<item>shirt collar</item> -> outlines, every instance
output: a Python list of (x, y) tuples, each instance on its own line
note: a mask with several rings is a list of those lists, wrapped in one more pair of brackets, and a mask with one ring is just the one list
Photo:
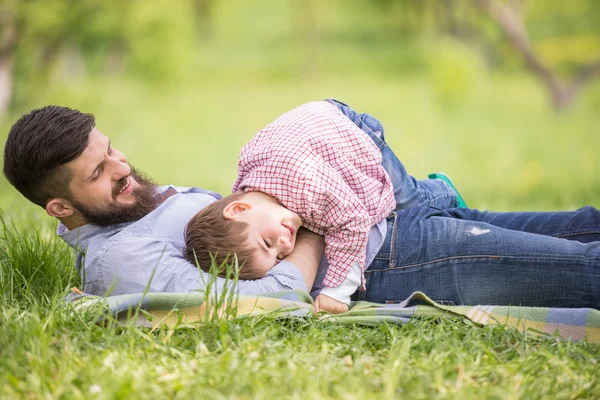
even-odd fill
[(78, 251), (87, 249), (90, 239), (99, 234), (106, 231), (110, 231), (119, 230), (123, 227), (131, 223), (127, 223), (105, 227), (101, 227), (91, 224), (87, 224), (72, 230), (69, 230), (61, 221), (57, 227), (56, 234), (73, 248)]

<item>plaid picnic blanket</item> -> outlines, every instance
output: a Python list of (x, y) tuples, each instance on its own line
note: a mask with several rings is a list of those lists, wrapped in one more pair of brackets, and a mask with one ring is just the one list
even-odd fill
[[(280, 291), (255, 296), (243, 295), (232, 297), (212, 298), (201, 292), (183, 293), (154, 293), (123, 295), (105, 298), (82, 294), (69, 297), (72, 311), (82, 315), (95, 310), (95, 318), (103, 319), (109, 312), (120, 321), (134, 320), (136, 324), (151, 327), (167, 326), (173, 328), (201, 322), (213, 317), (241, 318), (267, 314), (282, 318), (293, 317), (310, 317), (313, 313), (313, 300), (307, 293), (300, 291)], [(587, 339), (589, 342), (600, 343), (600, 310), (584, 308), (550, 308), (503, 306), (447, 306), (436, 303), (420, 292), (415, 292), (407, 300), (397, 304), (379, 304), (362, 301), (351, 303), (349, 311), (340, 315), (320, 314), (315, 317), (336, 323), (347, 324), (374, 325), (384, 322), (398, 324), (404, 324), (412, 318), (447, 317), (469, 320), (479, 326), (495, 324), (510, 326), (534, 334), (550, 334), (557, 333), (566, 339), (577, 340)]]

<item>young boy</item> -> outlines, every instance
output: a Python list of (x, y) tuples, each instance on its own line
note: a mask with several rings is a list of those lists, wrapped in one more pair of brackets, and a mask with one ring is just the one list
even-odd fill
[(326, 296), (347, 306), (351, 294), (362, 285), (366, 259), (366, 248), (369, 231), (395, 208), (394, 192), (389, 178), (381, 163), (382, 153), (373, 140), (331, 102), (321, 101), (303, 105), (283, 115), (256, 135), (241, 151), (238, 167), (238, 177), (233, 187), (233, 194), (206, 207), (190, 220), (186, 228), (186, 258), (206, 271), (214, 260), (218, 265), (229, 255), (236, 254), (241, 267), (240, 278), (253, 279), (264, 276), (278, 261), (293, 251), (297, 231), (302, 226), (325, 237), (325, 251), (329, 266), (323, 282), (325, 286), (319, 297)]

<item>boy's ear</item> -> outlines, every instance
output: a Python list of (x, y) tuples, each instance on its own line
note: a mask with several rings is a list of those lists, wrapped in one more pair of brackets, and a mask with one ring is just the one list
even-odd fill
[(56, 198), (51, 200), (47, 203), (45, 208), (48, 214), (49, 215), (60, 219), (72, 216), (74, 212), (72, 205), (66, 199)]
[(251, 209), (252, 207), (250, 203), (237, 200), (239, 201), (234, 201), (230, 203), (224, 208), (223, 213), (224, 218), (229, 219), (237, 219), (238, 216), (244, 212)]

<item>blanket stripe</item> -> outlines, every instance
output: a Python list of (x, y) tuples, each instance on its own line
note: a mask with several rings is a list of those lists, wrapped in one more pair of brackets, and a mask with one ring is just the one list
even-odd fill
[[(153, 293), (124, 295), (105, 298), (82, 294), (71, 294), (67, 299), (73, 313), (103, 320), (109, 313), (121, 321), (134, 320), (136, 324), (155, 328), (165, 325), (172, 328), (205, 321), (215, 316), (215, 311), (220, 317), (239, 318), (268, 314), (280, 317), (307, 317), (313, 315), (313, 300), (307, 293), (300, 291), (280, 291), (255, 296), (239, 295), (230, 303), (221, 302), (201, 292), (187, 293)], [(449, 306), (437, 304), (421, 292), (415, 292), (403, 302), (396, 304), (379, 304), (362, 301), (351, 303), (349, 311), (340, 315), (320, 314), (318, 318), (336, 323), (347, 324), (376, 325), (384, 322), (398, 324), (405, 324), (412, 318), (436, 318), (447, 317), (468, 320), (479, 326), (490, 325), (504, 325), (537, 335), (552, 334), (557, 333), (565, 339), (576, 340), (586, 339), (590, 342), (600, 343), (600, 310), (584, 308), (550, 308), (484, 305), (476, 306)]]

